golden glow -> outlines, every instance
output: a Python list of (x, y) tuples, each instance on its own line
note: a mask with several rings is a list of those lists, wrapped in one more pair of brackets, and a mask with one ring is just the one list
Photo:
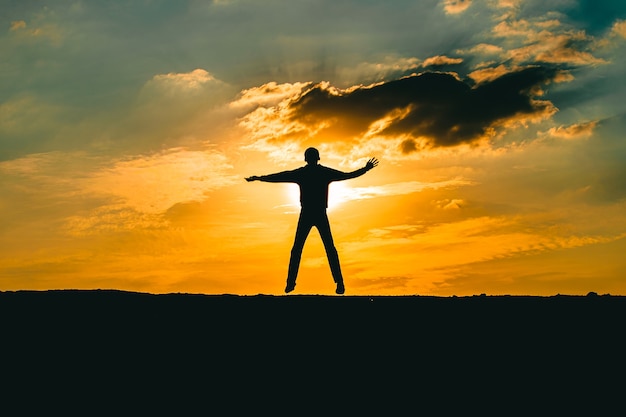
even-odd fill
[[(519, 7), (520, 0), (481, 1), (442, 0), (414, 16), (413, 33), (400, 23), (406, 10), (392, 2), (358, 10), (358, 22), (344, 19), (357, 9), (326, 16), (322, 31), (311, 18), (305, 31), (291, 19), (273, 19), (271, 25), (259, 25), (260, 20), (277, 16), (282, 3), (218, 1), (219, 7), (203, 7), (196, 2), (172, 15), (148, 1), (126, 9), (124, 21), (108, 21), (120, 10), (97, 0), (80, 2), (80, 7), (22, 7), (15, 1), (0, 42), (12, 57), (3, 61), (0, 79), (7, 93), (0, 97), (0, 289), (109, 288), (138, 291), (250, 294), (282, 294), (300, 206), (298, 185), (248, 182), (243, 178), (299, 168), (307, 146), (319, 148), (322, 165), (345, 171), (358, 169), (375, 156), (381, 164), (361, 177), (331, 183), (327, 208), (349, 295), (384, 294), (428, 294), (432, 295), (598, 293), (626, 294), (626, 211), (623, 70), (626, 53), (626, 21), (609, 15), (587, 21), (570, 17), (571, 6)], [(304, 249), (296, 293), (335, 294), (323, 244), (313, 231)], [(184, 20), (184, 31), (167, 31), (168, 41), (159, 43), (158, 60), (140, 51), (152, 52), (154, 26), (173, 27)], [(84, 67), (95, 55), (102, 62), (126, 62), (110, 72), (107, 65)], [(134, 28), (133, 42), (103, 42), (119, 39), (119, 29)], [(262, 39), (250, 54), (249, 27)], [(231, 28), (227, 43), (219, 42), (222, 26)], [(337, 48), (324, 47), (329, 38), (340, 40)], [(380, 37), (382, 28), (386, 42), (366, 42)], [(206, 25), (216, 19), (224, 19), (224, 25)], [(457, 25), (470, 16), (474, 25)]]
[(288, 203), (287, 202), (288, 207), (292, 208), (299, 211), (300, 209), (300, 194), (299, 185), (292, 183), (283, 184), (284, 190)]
[[(335, 209), (339, 206), (347, 201), (354, 199), (354, 190), (349, 187), (345, 182), (332, 182), (329, 187), (328, 208), (329, 212)], [(288, 202), (286, 206), (300, 211), (300, 191), (297, 184), (283, 184), (285, 196)]]
[(328, 210), (329, 212), (335, 209), (345, 202), (350, 200), (350, 191), (351, 189), (347, 183), (342, 181), (343, 182), (335, 182), (331, 183), (329, 187)]
[[(242, 178), (251, 172), (262, 174), (278, 171), (261, 156), (252, 166), (230, 168), (217, 153), (204, 154), (176, 149), (96, 169), (93, 175), (71, 184), (64, 180), (73, 168), (61, 154), (44, 154), (0, 164), (0, 170), (18, 182), (28, 178), (47, 184), (39, 192), (42, 197), (61, 189), (72, 199), (82, 194), (112, 198), (110, 204), (65, 214), (61, 230), (54, 232), (42, 220), (4, 234), (13, 242), (0, 264), (2, 270), (45, 270), (45, 279), (32, 280), (21, 276), (3, 282), (4, 289), (87, 288), (116, 288), (140, 291), (256, 294), (260, 293), (281, 294), (299, 211), (299, 188), (296, 184), (247, 183)], [(601, 247), (606, 265), (617, 265), (625, 247), (626, 207), (621, 203), (576, 213), (584, 222), (563, 221), (566, 205), (535, 214), (498, 215), (486, 213), (478, 197), (496, 184), (488, 177), (465, 179), (452, 169), (422, 170), (423, 182), (412, 180), (404, 174), (408, 169), (386, 165), (356, 179), (331, 183), (329, 190), (329, 210), (332, 229), (350, 294), (407, 294), (464, 295), (478, 293), (549, 294), (559, 292), (559, 281), (569, 276), (582, 282), (570, 287), (578, 292), (593, 291), (620, 293), (620, 281), (605, 280), (601, 290), (595, 281), (584, 281), (584, 275), (605, 270), (594, 265)], [(299, 293), (332, 294), (334, 289), (323, 246), (317, 234), (312, 232), (305, 247), (298, 284)], [(527, 200), (512, 186), (509, 192), (497, 191), (502, 201), (523, 203)], [(542, 258), (559, 256), (558, 275), (554, 275)], [(588, 222), (593, 219), (613, 219), (609, 228)], [(40, 174), (55, 167), (59, 173), (59, 180)], [(35, 255), (24, 235), (40, 242)], [(573, 197), (592, 192), (592, 187), (581, 187)], [(491, 154), (494, 163), (507, 155)], [(540, 271), (534, 281), (524, 279)], [(467, 153), (457, 157), (467, 161)]]

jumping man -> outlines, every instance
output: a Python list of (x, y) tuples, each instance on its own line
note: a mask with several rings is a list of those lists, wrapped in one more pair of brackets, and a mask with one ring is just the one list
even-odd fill
[(364, 167), (352, 172), (343, 172), (317, 164), (320, 159), (318, 150), (314, 148), (307, 148), (304, 155), (307, 165), (297, 169), (261, 176), (252, 176), (245, 179), (249, 181), (260, 181), (278, 183), (295, 183), (299, 184), (301, 209), (293, 247), (291, 253), (285, 292), (288, 293), (294, 290), (303, 248), (307, 237), (312, 227), (317, 227), (324, 245), (325, 250), (336, 286), (336, 294), (343, 294), (345, 289), (337, 251), (334, 244), (326, 211), (328, 204), (328, 187), (331, 182), (344, 180), (359, 177), (378, 165), (378, 160), (372, 157)]

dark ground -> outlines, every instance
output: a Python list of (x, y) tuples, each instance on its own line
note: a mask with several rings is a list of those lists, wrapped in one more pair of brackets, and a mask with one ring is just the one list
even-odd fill
[(153, 407), (168, 414), (185, 415), (200, 406), (204, 415), (225, 408), (231, 416), (251, 410), (296, 414), (338, 414), (349, 409), (349, 414), (384, 415), (412, 414), (445, 415), (460, 407), (465, 413), (563, 415), (571, 410), (603, 416), (602, 408), (616, 404), (623, 410), (626, 350), (625, 333), (626, 297), (604, 295), (537, 297), (511, 296), (442, 297), (326, 296), (250, 296), (171, 294), (163, 295), (100, 290), (84, 291), (0, 292), (1, 338), (5, 400), (26, 397), (33, 399), (19, 402), (26, 415), (45, 398), (49, 407), (69, 407), (83, 400), (91, 410), (112, 407), (121, 400), (140, 407), (131, 414), (144, 414)]

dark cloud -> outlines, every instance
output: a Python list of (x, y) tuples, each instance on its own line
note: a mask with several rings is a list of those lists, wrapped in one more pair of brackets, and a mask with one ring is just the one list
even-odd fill
[(510, 121), (536, 119), (552, 113), (555, 109), (551, 102), (537, 99), (543, 86), (553, 80), (559, 72), (555, 69), (535, 66), (508, 73), (490, 81), (475, 85), (470, 81), (465, 81), (450, 73), (428, 72), (367, 87), (341, 91), (324, 84), (317, 84), (290, 103), (292, 120), (311, 126), (325, 126), (319, 134), (329, 137), (358, 137), (366, 134), (374, 122), (385, 120), (378, 129), (377, 134), (389, 137), (406, 137), (401, 150), (407, 154), (418, 149), (412, 141), (421, 138), (428, 140), (432, 147), (445, 147), (474, 142), (484, 137), (496, 126), (505, 124)]

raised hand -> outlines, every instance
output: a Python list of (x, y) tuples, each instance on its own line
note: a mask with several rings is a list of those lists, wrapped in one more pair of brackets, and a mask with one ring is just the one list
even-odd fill
[(371, 158), (366, 164), (366, 168), (369, 170), (370, 170), (378, 165), (379, 161), (375, 158)]
[(249, 182), (254, 181), (259, 179), (259, 177), (257, 176), (249, 176), (251, 177), (246, 177), (245, 180)]

